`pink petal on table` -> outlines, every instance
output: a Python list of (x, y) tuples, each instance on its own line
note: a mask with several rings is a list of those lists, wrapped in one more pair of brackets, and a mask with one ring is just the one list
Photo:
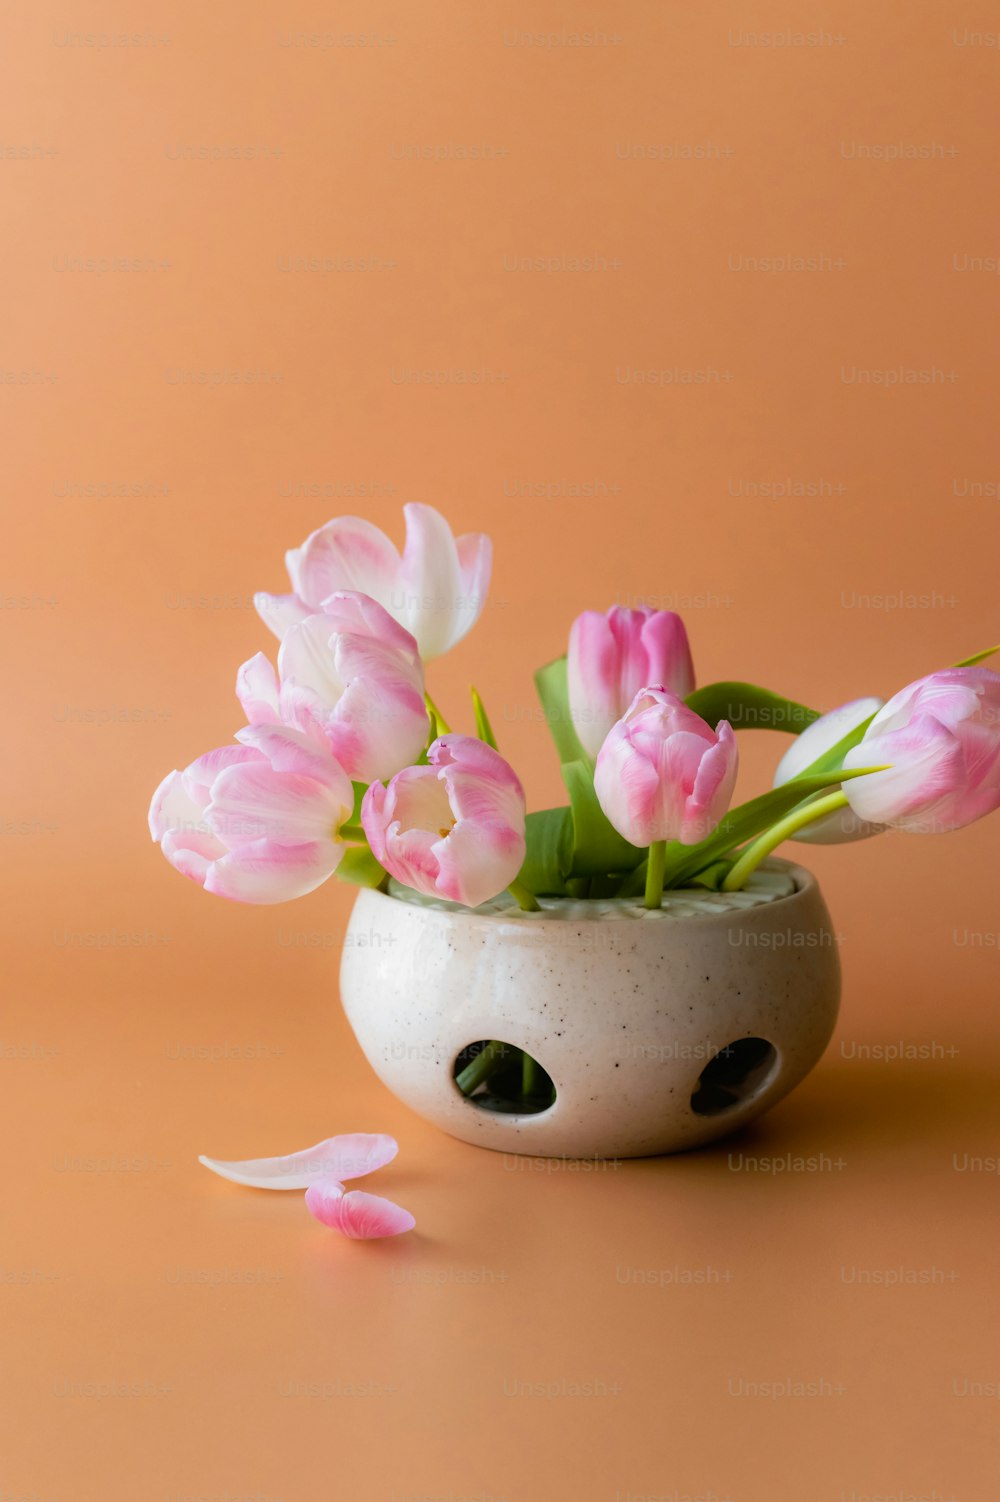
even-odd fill
[(398, 1145), (394, 1138), (385, 1134), (342, 1134), (324, 1140), (312, 1147), (285, 1156), (235, 1161), (223, 1161), (200, 1156), (199, 1162), (222, 1177), (247, 1186), (268, 1189), (303, 1190), (322, 1179), (351, 1179), (374, 1171), (392, 1161), (398, 1153)]
[(311, 1185), (305, 1196), (307, 1208), (316, 1219), (352, 1239), (372, 1239), (397, 1235), (413, 1229), (416, 1222), (412, 1214), (387, 1199), (357, 1190), (345, 1191), (342, 1184), (334, 1180), (322, 1180)]

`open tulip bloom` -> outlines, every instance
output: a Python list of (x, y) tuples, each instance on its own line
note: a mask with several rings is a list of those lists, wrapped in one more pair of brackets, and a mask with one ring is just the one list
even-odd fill
[[(351, 516), (331, 521), (286, 555), (293, 593), (255, 596), (259, 615), (280, 640), (276, 665), (260, 652), (238, 670), (237, 693), (247, 722), (230, 745), (206, 753), (160, 783), (149, 810), (150, 832), (174, 867), (209, 891), (246, 903), (276, 903), (307, 894), (332, 876), (391, 892), (407, 887), (428, 899), (473, 907), (501, 898), (531, 919), (555, 899), (620, 900), (659, 909), (664, 890), (684, 886), (738, 892), (763, 859), (788, 838), (834, 844), (872, 836), (889, 828), (930, 834), (959, 828), (1000, 807), (1000, 675), (981, 665), (995, 648), (918, 680), (889, 698), (861, 697), (825, 714), (753, 684), (721, 681), (697, 689), (688, 637), (679, 615), (646, 607), (583, 612), (568, 632), (568, 653), (536, 672), (535, 683), (558, 754), (568, 799), (563, 806), (527, 813), (522, 783), (499, 749), (483, 702), (473, 689), (467, 734), (451, 730), (425, 689), (424, 665), (463, 639), (481, 614), (490, 582), (491, 544), (481, 533), (457, 537), (431, 506), (408, 505), (404, 550), (369, 522)], [(792, 735), (769, 791), (733, 807), (739, 757), (736, 733), (763, 727)], [(343, 1224), (354, 1202), (335, 1185), (314, 1197), (319, 1218)], [(485, 1050), (458, 1079), (469, 1092), (482, 1084), (489, 1059)]]

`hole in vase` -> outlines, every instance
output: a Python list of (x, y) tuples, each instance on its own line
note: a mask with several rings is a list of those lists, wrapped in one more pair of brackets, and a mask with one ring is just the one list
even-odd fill
[(554, 1083), (542, 1066), (523, 1050), (500, 1040), (480, 1040), (466, 1046), (456, 1057), (453, 1067), (453, 1079), (461, 1094), (476, 1108), (500, 1114), (539, 1114), (551, 1108), (557, 1098)]
[(778, 1057), (774, 1045), (760, 1037), (746, 1037), (729, 1043), (715, 1055), (702, 1072), (691, 1098), (691, 1108), (696, 1114), (709, 1116), (733, 1109), (745, 1103), (758, 1092), (773, 1073)]

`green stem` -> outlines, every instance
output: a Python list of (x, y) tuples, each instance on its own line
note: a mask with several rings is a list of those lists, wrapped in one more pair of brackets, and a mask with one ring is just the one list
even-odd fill
[(367, 843), (367, 838), (363, 827), (359, 824), (354, 824), (349, 822), (342, 825), (338, 832), (338, 836), (341, 840), (359, 843)]
[(490, 1040), (479, 1053), (456, 1077), (456, 1083), (460, 1091), (466, 1096), (471, 1095), (478, 1086), (485, 1082), (506, 1057), (508, 1046), (502, 1042)]
[(747, 878), (772, 851), (786, 839), (807, 825), (847, 805), (848, 801), (846, 794), (840, 789), (793, 811), (747, 846), (735, 863), (722, 885), (722, 890), (728, 892), (739, 891)]
[(535, 1091), (537, 1079), (537, 1064), (533, 1057), (526, 1052), (522, 1052), (522, 1079), (521, 1083), (522, 1095), (525, 1099), (529, 1098)]
[(541, 911), (540, 905), (533, 894), (516, 877), (509, 885), (507, 890), (515, 899), (521, 909), (530, 912), (536, 912)]
[(645, 891), (645, 906), (648, 910), (661, 908), (665, 868), (666, 840), (653, 842), (649, 847)]

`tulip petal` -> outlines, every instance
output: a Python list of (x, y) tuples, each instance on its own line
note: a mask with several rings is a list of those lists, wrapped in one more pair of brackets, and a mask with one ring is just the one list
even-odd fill
[(459, 622), (463, 617), (462, 579), (455, 539), (445, 518), (433, 506), (411, 503), (405, 506), (406, 541), (398, 576), (398, 585), (391, 607), (394, 615), (405, 624), (417, 640), (422, 658), (429, 659), (445, 653), (468, 628), (460, 629)]
[(261, 839), (227, 853), (213, 862), (206, 875), (204, 887), (207, 892), (238, 902), (259, 905), (277, 904), (306, 895), (325, 882), (335, 872), (346, 847), (329, 839), (292, 845)]
[(798, 776), (845, 737), (882, 709), (883, 701), (879, 698), (871, 696), (850, 701), (822, 715), (791, 740), (775, 771), (773, 785), (778, 787)]
[(340, 590), (334, 593), (322, 602), (322, 612), (328, 619), (330, 632), (355, 637), (369, 638), (386, 646), (415, 664), (419, 662), (419, 651), (415, 639), (378, 600), (357, 591)]
[(683, 826), (678, 838), (683, 845), (694, 845), (705, 839), (717, 826), (730, 803), (736, 780), (738, 767), (738, 752), (736, 740), (730, 725), (723, 719), (716, 727), (718, 742), (702, 755), (698, 766), (693, 788), (685, 806)]
[(161, 841), (161, 849), (168, 862), (182, 875), (204, 887), (213, 863), (225, 854), (225, 847), (207, 831), (192, 829), (170, 829), (165, 832)]
[(234, 766), (222, 773), (213, 784), (211, 801), (206, 811), (205, 821), (211, 831), (233, 851), (263, 839), (295, 844), (331, 838), (343, 819), (343, 806), (328, 789), (310, 776), (292, 772), (281, 772), (263, 761)]
[(280, 720), (278, 679), (273, 665), (263, 653), (259, 653), (241, 665), (237, 675), (236, 694), (250, 725), (273, 723)]
[(490, 900), (505, 890), (516, 877), (524, 864), (526, 845), (523, 833), (502, 822), (459, 820), (445, 838), (433, 847), (438, 867), (436, 890), (441, 897), (473, 907)]
[(154, 792), (149, 809), (148, 819), (151, 836), (154, 841), (160, 841), (170, 829), (203, 827), (204, 804), (197, 802), (191, 795), (180, 772), (175, 770), (166, 775)]
[(513, 826), (523, 825), (525, 814), (525, 797), (522, 785), (512, 767), (496, 750), (475, 737), (449, 734), (438, 738), (428, 750), (428, 763), (436, 769), (447, 790), (448, 799), (456, 817), (473, 821), (500, 821)]
[(619, 647), (608, 617), (596, 611), (586, 611), (577, 617), (571, 628), (567, 658), (567, 681), (571, 715), (578, 738), (590, 757), (596, 758), (608, 734), (622, 712), (618, 686)]
[(308, 617), (311, 612), (306, 604), (295, 595), (275, 595), (264, 592), (259, 592), (254, 595), (254, 605), (261, 620), (280, 641), (292, 627)]
[(339, 590), (361, 591), (389, 608), (400, 559), (398, 550), (388, 537), (375, 525), (361, 518), (347, 516), (332, 520), (310, 535), (301, 548), (290, 551), (286, 556), (288, 571), (297, 595), (315, 610), (319, 610), (325, 600)]
[(210, 800), (212, 787), (218, 775), (229, 767), (254, 762), (263, 763), (263, 756), (252, 744), (231, 744), (206, 753), (196, 759), (182, 773), (185, 786), (194, 800), (206, 809)]
[(387, 1199), (362, 1191), (355, 1190), (344, 1192), (342, 1184), (328, 1180), (313, 1184), (306, 1192), (306, 1206), (316, 1219), (352, 1239), (375, 1239), (397, 1235), (413, 1229), (416, 1223), (412, 1214)]
[(348, 686), (333, 712), (325, 721), (325, 732), (332, 753), (351, 777), (366, 783), (390, 777), (418, 759), (426, 744), (429, 721), (423, 697), (407, 684), (393, 679), (362, 676)]
[(491, 577), (493, 557), (492, 541), (487, 534), (474, 533), (461, 535), (456, 541), (462, 596), (462, 600), (453, 635), (453, 645), (463, 638), (472, 628), (481, 615), (488, 594)]
[[(884, 702), (878, 697), (870, 696), (851, 701), (823, 715), (793, 738), (775, 770), (773, 785), (779, 787), (801, 774), (821, 756), (828, 752), (846, 736), (878, 713)], [(805, 826), (792, 837), (798, 842), (821, 845), (853, 842), (883, 832), (884, 827), (861, 820), (849, 805)]]
[(269, 763), (276, 773), (290, 773), (309, 778), (327, 788), (334, 803), (350, 810), (353, 806), (353, 792), (346, 774), (331, 754), (323, 738), (315, 732), (302, 731), (286, 725), (248, 726), (237, 733), (237, 739), (257, 752)]
[(641, 627), (642, 644), (648, 661), (646, 682), (661, 684), (682, 699), (694, 691), (696, 681), (693, 661), (686, 629), (680, 616), (672, 611), (654, 611), (648, 614)]
[(247, 1160), (223, 1161), (200, 1156), (199, 1162), (224, 1178), (250, 1187), (301, 1190), (322, 1179), (352, 1179), (372, 1172), (388, 1164), (398, 1154), (398, 1143), (390, 1135), (354, 1133), (337, 1135), (323, 1140), (311, 1147), (288, 1155)]
[(331, 643), (332, 631), (327, 617), (321, 613), (315, 613), (286, 633), (278, 655), (278, 667), (282, 684), (289, 683), (308, 688), (329, 704), (335, 704), (343, 690), (344, 684), (338, 673), (334, 650)]

